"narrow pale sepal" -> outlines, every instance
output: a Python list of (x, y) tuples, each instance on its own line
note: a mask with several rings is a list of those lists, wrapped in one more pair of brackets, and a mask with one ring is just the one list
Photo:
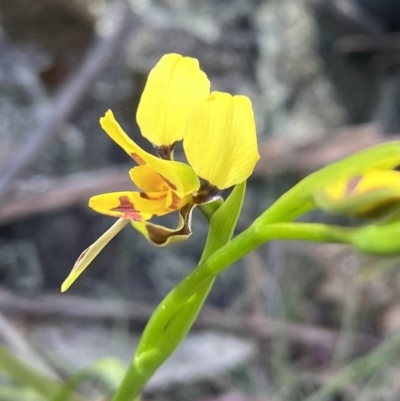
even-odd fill
[(314, 196), (314, 200), (317, 206), (326, 211), (333, 213), (338, 213), (347, 214), (356, 217), (375, 219), (390, 219), (400, 212), (400, 173), (392, 170), (372, 170), (365, 173), (349, 179), (343, 179), (318, 191)]
[(188, 204), (179, 210), (179, 223), (177, 229), (170, 229), (166, 227), (146, 222), (131, 221), (132, 226), (146, 238), (149, 242), (158, 247), (162, 247), (187, 240), (192, 233), (191, 228), (191, 219), (193, 208), (196, 206), (192, 204)]
[(119, 219), (97, 240), (90, 246), (85, 250), (82, 253), (77, 260), (72, 270), (66, 279), (62, 284), (61, 288), (61, 292), (66, 292), (75, 281), (95, 258), (102, 250), (129, 222), (129, 220)]

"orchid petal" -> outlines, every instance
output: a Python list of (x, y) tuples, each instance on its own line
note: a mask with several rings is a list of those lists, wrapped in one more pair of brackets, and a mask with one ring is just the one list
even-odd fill
[(259, 157), (257, 146), (257, 141), (253, 110), (250, 100), (244, 96), (232, 96), (226, 93), (218, 92), (213, 92), (208, 98), (197, 105), (193, 110), (189, 118), (183, 145), (187, 159), (199, 177), (220, 189), (224, 189), (245, 181), (251, 174)]
[(134, 228), (138, 231), (150, 242), (154, 245), (160, 247), (166, 246), (186, 240), (192, 233), (191, 228), (191, 219), (193, 208), (196, 206), (192, 204), (188, 204), (179, 210), (179, 223), (177, 229), (170, 229), (166, 227), (146, 222), (142, 222), (132, 221), (131, 223)]
[(140, 165), (148, 164), (164, 179), (167, 185), (181, 197), (196, 191), (200, 185), (199, 180), (192, 168), (186, 164), (179, 162), (161, 159), (147, 152), (141, 148), (131, 139), (127, 135), (115, 119), (111, 110), (107, 110), (106, 115), (99, 120), (102, 127), (113, 140), (120, 146)]
[(323, 188), (314, 195), (314, 199), (317, 205), (328, 212), (337, 213), (343, 213), (358, 217), (369, 218), (390, 218), (400, 213), (400, 172), (392, 170), (371, 170), (360, 175), (346, 179), (342, 179), (333, 184)]
[(210, 92), (210, 83), (205, 73), (201, 70), (197, 59), (182, 56), (178, 54), (168, 54), (163, 56), (150, 73), (137, 110), (137, 122), (141, 129), (142, 135), (157, 147), (170, 146), (183, 139), (188, 117), (193, 107), (208, 96)]

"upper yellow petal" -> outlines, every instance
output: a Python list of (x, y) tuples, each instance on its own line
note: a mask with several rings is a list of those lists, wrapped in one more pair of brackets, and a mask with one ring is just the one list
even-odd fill
[(161, 159), (147, 152), (138, 146), (123, 130), (115, 119), (111, 110), (107, 110), (106, 115), (99, 120), (102, 127), (111, 138), (120, 146), (139, 164), (148, 164), (165, 180), (166, 184), (182, 198), (198, 189), (200, 185), (199, 180), (192, 168), (186, 164), (179, 162)]
[(259, 157), (257, 146), (257, 140), (254, 116), (250, 100), (245, 96), (232, 96), (226, 93), (218, 92), (213, 92), (208, 98), (197, 105), (193, 110), (189, 118), (183, 145), (187, 159), (198, 176), (206, 180), (220, 189), (224, 189), (245, 181), (251, 174)]
[(194, 106), (207, 97), (210, 91), (210, 83), (205, 73), (201, 70), (197, 59), (182, 56), (178, 54), (168, 54), (163, 56), (150, 73), (137, 110), (137, 121), (143, 136), (156, 146), (167, 146), (183, 139), (188, 116)]

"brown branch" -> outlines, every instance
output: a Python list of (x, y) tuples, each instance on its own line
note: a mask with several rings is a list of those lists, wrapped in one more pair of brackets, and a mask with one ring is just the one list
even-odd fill
[(400, 50), (400, 33), (384, 33), (386, 34), (366, 35), (347, 35), (339, 39), (336, 43), (336, 49), (342, 53), (359, 52), (365, 52), (388, 51)]
[[(94, 195), (106, 192), (134, 189), (133, 185), (128, 174), (128, 167), (114, 167), (110, 168), (100, 169), (94, 172), (85, 172), (75, 173), (63, 178), (57, 179), (44, 178), (41, 183), (35, 183), (34, 189), (29, 182), (21, 182), (13, 188), (13, 196), (5, 200), (0, 207), (0, 225), (9, 223), (19, 219), (40, 213), (61, 209), (82, 203), (86, 203), (89, 198)], [(40, 186), (44, 189), (40, 192)]]
[(324, 135), (323, 139), (308, 144), (302, 145), (291, 144), (287, 141), (277, 140), (264, 141), (259, 144), (259, 149), (261, 158), (255, 169), (255, 176), (275, 175), (279, 173), (283, 173), (297, 171), (308, 173), (316, 170), (326, 165), (369, 147), (395, 140), (400, 140), (400, 135), (392, 135), (388, 137), (383, 136), (375, 125), (360, 125), (362, 126), (348, 127), (341, 130)]
[(0, 201), (9, 190), (14, 179), (21, 175), (37, 158), (50, 141), (60, 127), (67, 121), (96, 79), (112, 59), (116, 51), (121, 45), (122, 39), (128, 22), (129, 10), (125, 3), (111, 3), (105, 11), (103, 19), (98, 22), (105, 25), (109, 28), (106, 34), (99, 34), (85, 56), (81, 66), (73, 77), (65, 83), (54, 98), (42, 113), (42, 118), (37, 129), (30, 135), (30, 139), (18, 150), (12, 161), (7, 164), (0, 176)]

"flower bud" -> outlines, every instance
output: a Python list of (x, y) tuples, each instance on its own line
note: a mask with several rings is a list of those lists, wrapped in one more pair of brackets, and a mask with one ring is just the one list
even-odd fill
[(382, 225), (368, 225), (355, 230), (351, 233), (349, 243), (363, 253), (389, 256), (400, 255), (400, 220), (397, 220), (390, 223)]
[(351, 216), (369, 219), (377, 219), (388, 220), (400, 214), (400, 172), (392, 170), (371, 170), (363, 174), (347, 179), (342, 179), (331, 185), (324, 187), (314, 195), (314, 200), (317, 206), (330, 213), (347, 214)]

